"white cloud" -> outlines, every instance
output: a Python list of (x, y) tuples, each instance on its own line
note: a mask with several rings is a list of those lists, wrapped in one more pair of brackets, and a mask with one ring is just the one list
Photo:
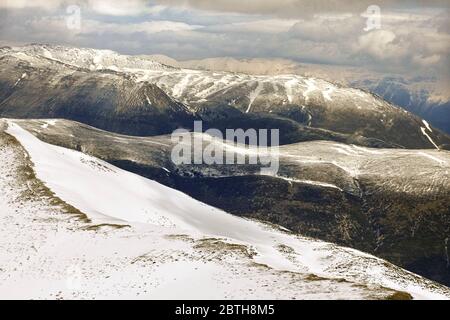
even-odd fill
[(84, 28), (80, 29), (80, 33), (102, 33), (106, 32), (113, 33), (126, 34), (130, 34), (138, 32), (142, 32), (150, 34), (155, 33), (166, 31), (175, 32), (188, 31), (197, 29), (202, 27), (198, 25), (190, 25), (185, 23), (172, 21), (148, 21), (140, 23), (129, 24), (111, 23), (103, 23), (93, 20), (87, 20), (83, 22), (83, 27)]
[(396, 36), (395, 33), (389, 30), (375, 30), (363, 35), (359, 36), (357, 45), (356, 46), (356, 51), (366, 53), (372, 57), (381, 60), (399, 56), (403, 54), (403, 50), (399, 45), (395, 43)]
[(436, 64), (437, 63), (440, 61), (441, 57), (440, 55), (435, 54), (430, 56), (414, 55), (413, 58), (413, 62), (416, 64), (418, 64), (425, 67)]
[(0, 8), (20, 9), (29, 8), (42, 8), (48, 10), (54, 9), (59, 7), (63, 2), (62, 0), (0, 0)]
[(149, 1), (143, 0), (0, 0), (0, 7), (4, 8), (15, 9), (38, 8), (46, 10), (49, 10), (76, 5), (89, 12), (94, 12), (101, 15), (118, 16), (132, 16), (148, 14), (156, 14), (166, 9), (166, 6), (160, 5), (150, 5)]
[(55, 16), (53, 17), (45, 17), (34, 19), (28, 23), (28, 27), (34, 31), (42, 34), (55, 35), (59, 34), (73, 37), (77, 35), (101, 34), (106, 33), (128, 35), (135, 33), (143, 33), (152, 34), (160, 32), (178, 32), (194, 30), (202, 27), (198, 25), (190, 25), (182, 22), (168, 21), (148, 21), (137, 23), (107, 23), (89, 19), (83, 19), (81, 25), (81, 29), (71, 29), (67, 28), (65, 16)]
[[(156, 0), (158, 3), (170, 5), (222, 12), (235, 12), (249, 14), (263, 14), (272, 15), (280, 17), (310, 17), (318, 13), (350, 13), (359, 14), (365, 11), (371, 5), (377, 4), (383, 10), (388, 11), (393, 8), (404, 7), (416, 7), (420, 8), (424, 7), (424, 1), (416, 0), (403, 1), (401, 0), (379, 0), (375, 1), (371, 0), (313, 0), (244, 0), (246, 1), (238, 0)], [(427, 0), (425, 6), (442, 8), (448, 7), (448, 0)]]
[(311, 19), (305, 19), (295, 24), (290, 30), (291, 35), (297, 38), (315, 41), (330, 41), (335, 42), (341, 39), (352, 38), (357, 34), (362, 32), (365, 25), (365, 20), (360, 17), (361, 16), (344, 15), (329, 17), (331, 16), (322, 16), (318, 15)]
[(131, 16), (147, 14), (152, 13), (159, 13), (167, 7), (161, 5), (155, 6), (149, 6), (148, 1), (138, 0), (88, 0), (88, 8), (97, 13), (105, 15), (118, 16)]
[(224, 32), (236, 32), (243, 33), (248, 32), (264, 34), (265, 33), (273, 34), (286, 32), (290, 30), (299, 20), (283, 19), (265, 19), (263, 20), (256, 20), (252, 21), (238, 22), (222, 24), (214, 25), (204, 29), (205, 31)]

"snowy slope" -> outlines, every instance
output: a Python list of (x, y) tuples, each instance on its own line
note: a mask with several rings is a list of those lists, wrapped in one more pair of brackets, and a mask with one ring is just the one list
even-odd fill
[[(179, 297), (201, 298), (208, 297), (263, 298), (378, 298), (387, 292), (381, 286), (409, 292), (416, 298), (450, 298), (449, 290), (367, 254), (322, 242), (295, 236), (256, 222), (235, 217), (199, 202), (179, 192), (117, 168), (102, 161), (78, 152), (43, 143), (9, 119), (7, 132), (15, 137), (30, 155), (37, 178), (53, 191), (57, 197), (88, 215), (97, 226), (94, 231), (79, 231), (80, 226), (71, 230), (59, 223), (49, 223), (52, 214), (58, 216), (57, 221), (69, 222), (52, 212), (46, 220), (41, 217), (36, 224), (25, 219), (36, 214), (35, 205), (22, 200), (20, 210), (12, 202), (14, 189), (7, 186), (8, 179), (2, 179), (1, 219), (12, 218), (30, 227), (30, 234), (23, 232), (14, 241), (11, 223), (6, 223), (0, 230), (2, 237), (9, 238), (0, 257), (2, 264), (0, 296), (49, 297), (56, 292), (61, 297), (130, 297), (138, 295), (146, 298)], [(90, 280), (82, 286), (81, 294), (58, 290), (64, 283), (64, 271), (73, 265), (77, 271)], [(16, 154), (8, 154), (8, 148), (2, 147), (2, 176), (10, 177)], [(25, 248), (17, 249), (22, 241), (32, 241), (34, 249)], [(108, 230), (108, 225), (130, 225), (130, 228)], [(269, 291), (263, 284), (274, 286)], [(47, 275), (43, 277), (39, 270), (45, 271)], [(38, 271), (33, 267), (43, 264)], [(45, 199), (40, 205), (45, 207)]]
[[(279, 148), (279, 169), (275, 177), (261, 176), (261, 168), (268, 165), (207, 165), (203, 164), (175, 165), (171, 160), (171, 151), (174, 145), (169, 136), (147, 137), (136, 137), (120, 135), (96, 129), (79, 123), (61, 119), (56, 121), (55, 120), (13, 120), (19, 125), (43, 141), (71, 149), (78, 150), (186, 193), (198, 200), (239, 216), (251, 217), (263, 221), (268, 221), (284, 227), (297, 233), (361, 250), (378, 256), (413, 272), (448, 285), (446, 269), (448, 257), (446, 243), (450, 222), (448, 211), (450, 204), (450, 152), (443, 150), (418, 150), (367, 148), (326, 141), (313, 141), (286, 145)], [(216, 140), (215, 150), (228, 150), (240, 155), (255, 155), (258, 151)], [(204, 139), (204, 149), (211, 142), (207, 135), (191, 134), (190, 138)], [(430, 267), (442, 266), (441, 278), (432, 272)], [(415, 262), (421, 265), (420, 269), (415, 267)]]

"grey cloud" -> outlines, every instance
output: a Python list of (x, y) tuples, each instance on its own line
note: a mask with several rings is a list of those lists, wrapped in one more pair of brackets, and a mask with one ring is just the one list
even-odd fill
[[(82, 11), (82, 29), (69, 31), (65, 25), (65, 9), (52, 4), (56, 9), (37, 7), (9, 8), (7, 15), (2, 9), (0, 20), (0, 43), (38, 42), (68, 44), (80, 46), (111, 49), (127, 54), (164, 54), (179, 59), (193, 59), (223, 56), (242, 58), (258, 57), (263, 58), (285, 58), (303, 62), (309, 62), (356, 66), (388, 71), (394, 70), (405, 73), (410, 71), (444, 73), (449, 71), (450, 39), (448, 27), (448, 11), (432, 11), (432, 13), (406, 10), (383, 11), (381, 30), (364, 31), (365, 19), (359, 14), (347, 14), (350, 7), (349, 1), (339, 1), (342, 6), (333, 13), (329, 12), (334, 6), (324, 4), (321, 10), (311, 5), (311, 12), (317, 9), (316, 15), (287, 18), (280, 18), (285, 13), (274, 10), (284, 4), (297, 7), (303, 2), (298, 0), (264, 1), (241, 1), (243, 6), (235, 7), (240, 14), (196, 10), (188, 6), (205, 8), (214, 4), (214, 10), (225, 10), (220, 1), (206, 3), (191, 1), (186, 2), (188, 7), (156, 7), (144, 1), (136, 1), (135, 6), (128, 7), (128, 11), (118, 12), (109, 5), (121, 6), (120, 2), (112, 2), (104, 7), (100, 1), (96, 8), (88, 1), (77, 1), (90, 8)], [(140, 8), (147, 8), (150, 12), (136, 20)], [(168, 6), (171, 2), (164, 1), (163, 5)], [(226, 2), (237, 4), (234, 0)], [(241, 12), (253, 13), (248, 15)]]
[(307, 40), (318, 41), (336, 41), (339, 39), (354, 37), (354, 34), (358, 34), (362, 32), (366, 24), (366, 20), (360, 16), (352, 16), (348, 17), (337, 18), (332, 19), (320, 17), (312, 19), (303, 20), (293, 25), (289, 32), (293, 37)]
[(403, 7), (412, 8), (431, 7), (448, 8), (449, 4), (448, 0), (431, 0), (427, 1), (413, 0), (406, 1), (394, 0), (380, 0), (376, 1), (370, 0), (361, 0), (357, 1), (351, 0), (317, 0), (313, 1), (309, 0), (249, 0), (245, 1), (239, 0), (156, 0), (159, 3), (169, 5), (176, 5), (184, 7), (190, 7), (198, 9), (225, 12), (235, 12), (247, 14), (267, 14), (282, 17), (306, 17), (321, 13), (359, 13), (363, 12), (371, 5), (375, 4), (379, 6), (384, 10)]

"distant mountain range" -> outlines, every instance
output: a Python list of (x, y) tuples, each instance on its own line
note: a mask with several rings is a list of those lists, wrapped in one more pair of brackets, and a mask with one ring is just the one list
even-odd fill
[(225, 71), (264, 75), (289, 74), (296, 74), (317, 77), (337, 82), (343, 85), (364, 89), (379, 95), (387, 101), (397, 105), (427, 120), (430, 124), (450, 134), (450, 96), (447, 88), (443, 89), (437, 78), (422, 76), (409, 76), (394, 74), (390, 75), (374, 72), (370, 72), (361, 68), (346, 66), (339, 66), (301, 63), (284, 59), (264, 59), (260, 58), (248, 59), (222, 58), (210, 58), (199, 60), (178, 61), (162, 55), (152, 55), (151, 58), (165, 64), (177, 67), (216, 71)]
[(125, 56), (106, 50), (82, 49), (53, 46), (32, 45), (25, 47), (15, 48), (3, 47), (0, 52), (0, 65), (4, 71), (0, 77), (0, 116), (25, 117), (65, 118), (83, 122), (105, 130), (134, 135), (154, 135), (172, 132), (174, 128), (183, 127), (191, 128), (194, 119), (203, 120), (206, 127), (223, 128), (280, 128), (280, 144), (317, 140), (329, 140), (378, 147), (429, 148), (450, 149), (450, 137), (431, 127), (418, 117), (368, 92), (343, 86), (314, 77), (291, 75), (260, 76), (226, 72), (203, 71), (170, 67), (143, 56)]

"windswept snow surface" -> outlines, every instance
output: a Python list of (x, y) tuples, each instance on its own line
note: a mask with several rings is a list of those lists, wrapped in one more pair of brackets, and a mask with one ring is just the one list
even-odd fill
[[(0, 257), (2, 264), (0, 291), (1, 297), (50, 297), (54, 294), (62, 298), (85, 297), (107, 297), (186, 298), (342, 298), (379, 298), (385, 287), (409, 292), (416, 298), (450, 298), (450, 290), (389, 264), (382, 260), (355, 250), (289, 234), (260, 223), (236, 217), (197, 201), (184, 194), (79, 152), (44, 143), (12, 121), (7, 119), (7, 132), (16, 138), (31, 157), (37, 177), (62, 200), (85, 213), (98, 225), (131, 225), (131, 231), (127, 228), (111, 232), (67, 231), (57, 225), (46, 241), (41, 242), (46, 226), (43, 219), (20, 231), (20, 235), (16, 240), (5, 223), (0, 233), (9, 238)], [(11, 189), (0, 184), (2, 212), (0, 218), (26, 219), (32, 213), (34, 206), (14, 210), (9, 203)], [(75, 271), (90, 279), (77, 294), (58, 289), (66, 283), (68, 268), (75, 266)], [(2, 150), (2, 175), (8, 178), (12, 174), (5, 174), (12, 164)], [(28, 250), (15, 248), (24, 236), (38, 237), (28, 243)], [(228, 248), (246, 248), (247, 257), (226, 254)], [(209, 250), (205, 243), (211, 246), (221, 244), (204, 257), (201, 253)], [(306, 280), (312, 274), (325, 278), (320, 281)], [(24, 261), (20, 271), (13, 267), (17, 260)], [(13, 254), (22, 254), (19, 259), (10, 259)], [(46, 271), (47, 276), (38, 275), (40, 270)], [(292, 272), (288, 281), (286, 271)], [(37, 234), (26, 234), (33, 231)]]

